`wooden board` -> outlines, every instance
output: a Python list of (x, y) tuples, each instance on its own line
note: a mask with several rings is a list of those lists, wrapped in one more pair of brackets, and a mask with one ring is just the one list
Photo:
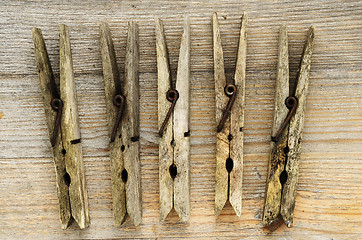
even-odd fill
[[(171, 1), (163, 2), (149, 1), (72, 1), (65, 3), (54, 1), (15, 1), (5, 0), (1, 2), (0, 61), (0, 239), (46, 239), (187, 238), (204, 239), (208, 238), (289, 239), (358, 239), (362, 234), (362, 55), (361, 1), (305, 1), (301, 2), (283, 1)], [(118, 62), (122, 75), (126, 46), (128, 20), (138, 21), (140, 49), (140, 150), (143, 220), (137, 228), (128, 220), (120, 227), (114, 227), (106, 110), (99, 38), (99, 22), (106, 22), (110, 24)], [(35, 61), (31, 29), (38, 26), (43, 32), (56, 80), (59, 81), (59, 26), (62, 22), (69, 27), (77, 95), (91, 223), (89, 228), (81, 230), (72, 225), (67, 231), (60, 228), (55, 173)], [(289, 42), (290, 81), (295, 79), (306, 34), (311, 23), (316, 28), (308, 94), (293, 228), (281, 227), (270, 236), (261, 223), (274, 103), (279, 27), (282, 22), (288, 26)], [(191, 213), (189, 222), (182, 224), (173, 210), (165, 222), (159, 222), (157, 108), (157, 73), (154, 26), (155, 15), (163, 19), (170, 57), (171, 73), (175, 76), (184, 17), (186, 13), (191, 17), (191, 103), (190, 107), (191, 153)], [(240, 18), (244, 11), (248, 11), (248, 49), (247, 53), (244, 140), (244, 159), (242, 216), (238, 219), (228, 202), (218, 218), (214, 214), (215, 162), (215, 102), (213, 73), (211, 13), (218, 11), (227, 77), (233, 77), (240, 27)]]

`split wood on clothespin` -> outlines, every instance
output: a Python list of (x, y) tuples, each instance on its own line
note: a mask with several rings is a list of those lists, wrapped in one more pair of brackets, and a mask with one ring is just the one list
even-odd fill
[(280, 29), (279, 42), (279, 51), (277, 73), (274, 115), (272, 130), (271, 152), (269, 161), (266, 196), (262, 221), (265, 226), (270, 227), (274, 229), (280, 225), (282, 219), (287, 226), (291, 228), (293, 221), (298, 173), (301, 150), (302, 131), (304, 126), (304, 111), (306, 104), (306, 98), (307, 94), (314, 36), (314, 27), (311, 26), (307, 35), (302, 56), (298, 75), (296, 88), (293, 95), (289, 97), (289, 73), (288, 50), (288, 38), (286, 26), (282, 25)]
[(247, 44), (246, 33), (247, 17), (245, 13), (242, 18), (241, 25), (239, 43), (235, 73), (234, 79), (226, 80), (224, 66), (224, 60), (217, 14), (213, 13), (212, 21), (213, 25), (214, 72), (216, 105), (217, 138), (216, 139), (216, 174), (215, 197), (215, 214), (219, 215), (228, 199), (235, 211), (237, 216), (241, 217), (242, 199), (243, 158), (243, 141), (244, 135), (243, 131), (244, 121), (245, 81), (246, 57), (246, 48)]
[(85, 180), (81, 139), (79, 125), (77, 102), (69, 36), (68, 28), (64, 25), (60, 25), (60, 91), (58, 91), (54, 78), (50, 62), (41, 30), (37, 28), (33, 28), (33, 40), (35, 48), (35, 54), (40, 84), (40, 88), (42, 92), (44, 106), (55, 165), (58, 197), (59, 201), (61, 222), (64, 229), (68, 227), (72, 218), (77, 222), (80, 228), (85, 228), (89, 226), (90, 222), (88, 206), (88, 201)]
[(110, 31), (108, 24), (104, 23), (100, 25), (100, 39), (102, 56), (103, 74), (105, 88), (106, 102), (110, 142), (111, 174), (113, 198), (113, 211), (116, 226), (120, 226), (125, 220), (128, 213), (135, 226), (139, 225), (142, 219), (141, 198), (141, 185), (139, 149), (140, 148), (139, 137), (139, 78), (138, 74), (139, 56), (138, 27), (135, 22), (129, 22), (125, 62), (125, 80), (121, 81)]
[(163, 23), (158, 17), (156, 20), (156, 26), (155, 30), (156, 34), (157, 63), (158, 75), (158, 115), (159, 137), (159, 173), (160, 195), (160, 216), (161, 220), (165, 219), (173, 207), (183, 222), (189, 220), (190, 210), (190, 141), (189, 118), (190, 82), (190, 27), (189, 18), (185, 17), (184, 30), (181, 41), (179, 59), (178, 64), (176, 86), (172, 84), (169, 64), (168, 53), (165, 38)]

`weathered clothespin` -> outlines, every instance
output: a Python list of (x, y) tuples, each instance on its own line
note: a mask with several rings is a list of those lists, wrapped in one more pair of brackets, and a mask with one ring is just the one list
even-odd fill
[(111, 172), (113, 199), (113, 211), (116, 226), (120, 226), (125, 220), (128, 213), (135, 226), (139, 225), (142, 219), (141, 196), (141, 185), (139, 147), (140, 149), (139, 136), (139, 78), (138, 74), (139, 56), (138, 33), (138, 25), (134, 22), (129, 22), (125, 62), (125, 76), (124, 81), (121, 81), (110, 31), (108, 24), (104, 23), (100, 25), (100, 40), (102, 56), (103, 74), (105, 88), (106, 102), (110, 143)]
[(272, 132), (271, 150), (268, 170), (267, 185), (267, 189), (264, 208), (264, 212), (262, 221), (265, 226), (275, 228), (280, 225), (282, 219), (287, 226), (291, 228), (293, 221), (296, 193), (296, 189), (298, 178), (298, 172), (301, 150), (302, 131), (304, 124), (304, 112), (308, 87), (314, 35), (314, 26), (310, 27), (305, 43), (297, 79), (297, 84), (293, 95), (289, 96), (289, 73), (288, 50), (288, 38), (286, 26), (282, 25), (280, 29), (279, 42), (279, 51), (277, 73), (274, 113)]
[(215, 94), (216, 98), (216, 120), (217, 124), (216, 153), (216, 175), (215, 198), (215, 214), (219, 215), (228, 199), (235, 211), (237, 216), (241, 217), (242, 199), (243, 158), (243, 141), (244, 135), (243, 131), (244, 121), (245, 79), (246, 59), (246, 48), (247, 44), (246, 33), (247, 17), (245, 12), (241, 20), (241, 26), (235, 73), (234, 79), (226, 79), (225, 74), (223, 52), (217, 14), (213, 12), (213, 39), (214, 61)]
[(156, 26), (155, 30), (156, 34), (157, 63), (158, 75), (158, 115), (159, 137), (159, 167), (160, 201), (160, 216), (161, 220), (165, 219), (173, 207), (182, 221), (188, 221), (190, 213), (190, 169), (190, 146), (189, 111), (190, 89), (190, 30), (188, 17), (186, 17), (184, 24), (184, 31), (181, 42), (177, 73), (177, 78), (175, 87), (171, 80), (171, 76), (169, 64), (168, 53), (166, 44), (163, 24), (160, 19), (156, 19)]
[(52, 149), (55, 164), (57, 188), (60, 210), (60, 216), (63, 229), (68, 227), (72, 218), (77, 222), (80, 228), (85, 228), (89, 226), (90, 222), (88, 206), (88, 200), (86, 188), (81, 140), (74, 77), (69, 36), (68, 28), (64, 25), (60, 25), (60, 91), (58, 91), (54, 78), (50, 62), (41, 30), (37, 28), (33, 28), (33, 40), (35, 48), (35, 54), (40, 84), (40, 88), (42, 92), (44, 106)]

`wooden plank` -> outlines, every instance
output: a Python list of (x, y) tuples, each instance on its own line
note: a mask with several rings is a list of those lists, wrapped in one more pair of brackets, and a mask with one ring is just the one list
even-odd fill
[[(43, 102), (50, 140), (51, 140), (54, 133), (54, 126), (57, 112), (52, 109), (51, 103), (54, 98), (60, 98), (54, 78), (46, 47), (41, 30), (38, 28), (33, 28), (32, 30), (36, 62), (39, 76), (40, 87), (42, 94)], [(71, 218), (71, 213), (69, 193), (69, 187), (65, 177), (67, 173), (65, 163), (65, 158), (62, 152), (63, 148), (63, 145), (60, 131), (58, 131), (55, 144), (52, 148), (53, 158), (55, 167), (57, 191), (59, 204), (59, 210), (61, 223), (63, 230), (69, 226)]]
[[(160, 207), (160, 219), (164, 220), (167, 216), (173, 207), (173, 180), (170, 174), (169, 169), (174, 160), (173, 151), (173, 147), (171, 143), (173, 139), (173, 131), (172, 127), (173, 117), (173, 113), (171, 113), (171, 118), (167, 123), (164, 131), (162, 137), (159, 137), (158, 144), (159, 142), (159, 175)], [(171, 104), (167, 99), (166, 96), (167, 91), (171, 88), (171, 80), (167, 47), (165, 37), (164, 29), (162, 20), (160, 18), (156, 18), (155, 22), (156, 22), (155, 32), (156, 38), (157, 62), (158, 93), (158, 129), (160, 129), (162, 124), (164, 121)]]
[[(284, 150), (287, 145), (288, 126), (282, 133), (279, 141), (277, 142), (271, 141), (270, 145), (271, 149), (268, 166), (268, 174), (267, 178), (265, 199), (263, 217), (262, 221), (265, 226), (277, 224), (276, 221), (280, 220), (279, 216), (282, 196), (282, 185), (280, 181), (280, 176), (285, 167), (285, 163), (287, 156)], [(289, 95), (289, 66), (288, 43), (288, 35), (286, 25), (281, 25), (279, 32), (279, 49), (278, 54), (277, 75), (275, 89), (274, 109), (273, 118), (273, 123), (271, 132), (271, 136), (275, 136), (282, 125), (288, 113), (288, 109), (285, 105), (285, 100)]]
[[(128, 33), (125, 68), (125, 81), (121, 84), (112, 40), (108, 24), (101, 24), (100, 29), (100, 38), (103, 62), (108, 118), (109, 135), (111, 140), (110, 144), (112, 168), (111, 172), (113, 188), (113, 202), (115, 225), (119, 226), (125, 221), (127, 212), (131, 219), (136, 226), (140, 224), (142, 216), (140, 185), (139, 146), (139, 94), (138, 71), (139, 54), (138, 45), (138, 28), (136, 23), (130, 22), (128, 28)], [(120, 108), (116, 108), (113, 102), (116, 95), (124, 93), (125, 99), (125, 106), (123, 112), (123, 117), (118, 127), (115, 140), (112, 143), (112, 137), (113, 131)]]
[[(216, 170), (215, 179), (216, 179), (215, 186), (215, 214), (219, 215), (225, 204), (228, 199), (228, 187), (229, 183), (228, 174), (226, 167), (226, 160), (229, 156), (229, 145), (228, 136), (230, 133), (230, 118), (226, 119), (223, 129), (221, 131), (216, 133)], [(222, 117), (224, 111), (226, 107), (229, 98), (225, 95), (224, 90), (226, 83), (226, 79), (224, 69), (224, 60), (219, 25), (216, 12), (215, 14), (214, 12), (212, 17), (213, 35), (214, 66), (215, 91), (216, 113), (216, 125), (218, 125)]]
[(229, 194), (229, 200), (236, 213), (239, 218), (242, 212), (242, 190), (243, 168), (244, 135), (243, 131), (244, 123), (245, 95), (246, 67), (247, 45), (247, 15), (245, 12), (241, 20), (240, 33), (235, 72), (234, 83), (237, 88), (236, 98), (230, 112), (230, 133), (232, 137), (229, 142), (230, 148), (230, 157), (233, 163), (233, 167), (230, 173)]
[(124, 153), (124, 165), (128, 175), (126, 183), (126, 194), (127, 212), (129, 215), (135, 226), (137, 226), (141, 223), (142, 217), (141, 194), (140, 158), (140, 146), (139, 139), (140, 135), (139, 124), (139, 77), (138, 79), (139, 54), (138, 25), (134, 22), (129, 22), (128, 27), (127, 42), (125, 64), (125, 77), (124, 92), (126, 99), (125, 118), (122, 123), (121, 127), (122, 141), (124, 148), (123, 155)]
[(309, 82), (309, 76), (311, 65), (314, 37), (314, 26), (310, 26), (305, 42), (297, 80), (297, 84), (295, 92), (295, 96), (298, 100), (298, 104), (295, 113), (292, 117), (289, 124), (288, 143), (288, 160), (285, 167), (288, 176), (284, 186), (282, 195), (281, 212), (284, 221), (288, 227), (292, 225), (293, 221), (295, 204), (295, 200), (297, 188), (299, 164), (301, 157), (301, 144), (304, 125), (304, 119)]
[(88, 206), (88, 199), (86, 187), (81, 140), (79, 124), (77, 101), (71, 53), (69, 34), (68, 27), (62, 24), (60, 27), (60, 79), (60, 95), (64, 104), (61, 122), (61, 130), (63, 145), (65, 152), (65, 162), (66, 170), (70, 178), (69, 191), (69, 195), (71, 211), (71, 215), (78, 224), (80, 228), (85, 228), (89, 226), (90, 222)]
[(174, 193), (173, 198), (175, 211), (176, 211), (182, 221), (188, 221), (190, 216), (190, 156), (191, 152), (190, 147), (190, 129), (189, 125), (190, 119), (190, 45), (190, 22), (189, 17), (185, 17), (184, 30), (181, 40), (176, 83), (176, 89), (179, 93), (179, 98), (175, 106), (173, 115), (174, 147), (173, 151), (174, 163), (177, 168), (177, 174), (174, 179)]
[[(104, 23), (100, 25), (100, 41), (102, 56), (103, 76), (105, 92), (108, 124), (108, 132), (109, 138), (111, 138), (117, 114), (118, 108), (114, 107), (113, 100), (117, 94), (122, 94), (121, 82), (116, 59), (112, 38), (108, 24)], [(109, 146), (110, 151), (111, 167), (112, 190), (113, 204), (113, 214), (116, 227), (119, 226), (125, 221), (127, 211), (126, 206), (126, 197), (125, 184), (122, 178), (122, 172), (124, 169), (124, 156), (122, 152), (122, 139), (118, 137), (121, 133), (121, 128), (118, 127), (115, 141), (110, 141)]]

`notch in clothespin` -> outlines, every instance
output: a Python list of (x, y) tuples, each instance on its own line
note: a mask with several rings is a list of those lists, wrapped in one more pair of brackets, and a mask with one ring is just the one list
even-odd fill
[(177, 78), (175, 86), (172, 83), (167, 49), (163, 24), (159, 18), (156, 19), (156, 26), (155, 30), (156, 36), (157, 64), (158, 74), (158, 116), (159, 138), (159, 173), (160, 195), (160, 219), (164, 220), (172, 209), (173, 207), (183, 222), (189, 220), (190, 210), (190, 140), (189, 117), (190, 83), (190, 27), (189, 18), (186, 17), (184, 23), (184, 30), (181, 41), (177, 73)]
[(212, 18), (213, 28), (214, 73), (216, 104), (216, 120), (217, 124), (216, 145), (216, 174), (215, 197), (215, 214), (219, 215), (227, 200), (230, 202), (237, 216), (241, 217), (242, 199), (243, 156), (243, 144), (244, 132), (243, 134), (244, 118), (245, 85), (246, 51), (247, 41), (246, 37), (247, 17), (245, 12), (241, 20), (241, 25), (239, 43), (234, 79), (226, 79), (225, 74), (223, 52), (217, 14), (214, 12)]
[(288, 50), (288, 38), (286, 26), (282, 25), (280, 29), (279, 42), (279, 50), (277, 74), (274, 113), (272, 130), (271, 149), (268, 171), (266, 196), (262, 221), (265, 227), (276, 228), (281, 224), (281, 218), (288, 227), (291, 227), (293, 222), (298, 172), (301, 150), (302, 131), (304, 126), (304, 112), (309, 81), (309, 76), (311, 61), (314, 36), (314, 26), (310, 27), (306, 38), (295, 89), (293, 95), (289, 96), (289, 73)]
[(60, 92), (57, 88), (43, 37), (40, 28), (34, 28), (32, 29), (36, 61), (46, 117), (54, 160), (56, 172), (56, 178), (62, 228), (66, 229), (73, 218), (81, 228), (85, 228), (89, 226), (90, 222), (88, 206), (88, 199), (86, 189), (82, 150), (75, 85), (69, 36), (68, 28), (64, 25), (60, 25)]
[(134, 22), (128, 22), (128, 31), (125, 61), (125, 79), (121, 81), (110, 31), (108, 24), (104, 23), (100, 25), (100, 40), (102, 56), (103, 74), (105, 90), (110, 143), (111, 173), (113, 201), (113, 211), (116, 226), (120, 226), (125, 220), (128, 213), (135, 226), (139, 225), (142, 219), (141, 198), (141, 185), (139, 149), (140, 147), (139, 138), (140, 134), (139, 129), (139, 78), (138, 74), (139, 56), (138, 29), (138, 25)]

